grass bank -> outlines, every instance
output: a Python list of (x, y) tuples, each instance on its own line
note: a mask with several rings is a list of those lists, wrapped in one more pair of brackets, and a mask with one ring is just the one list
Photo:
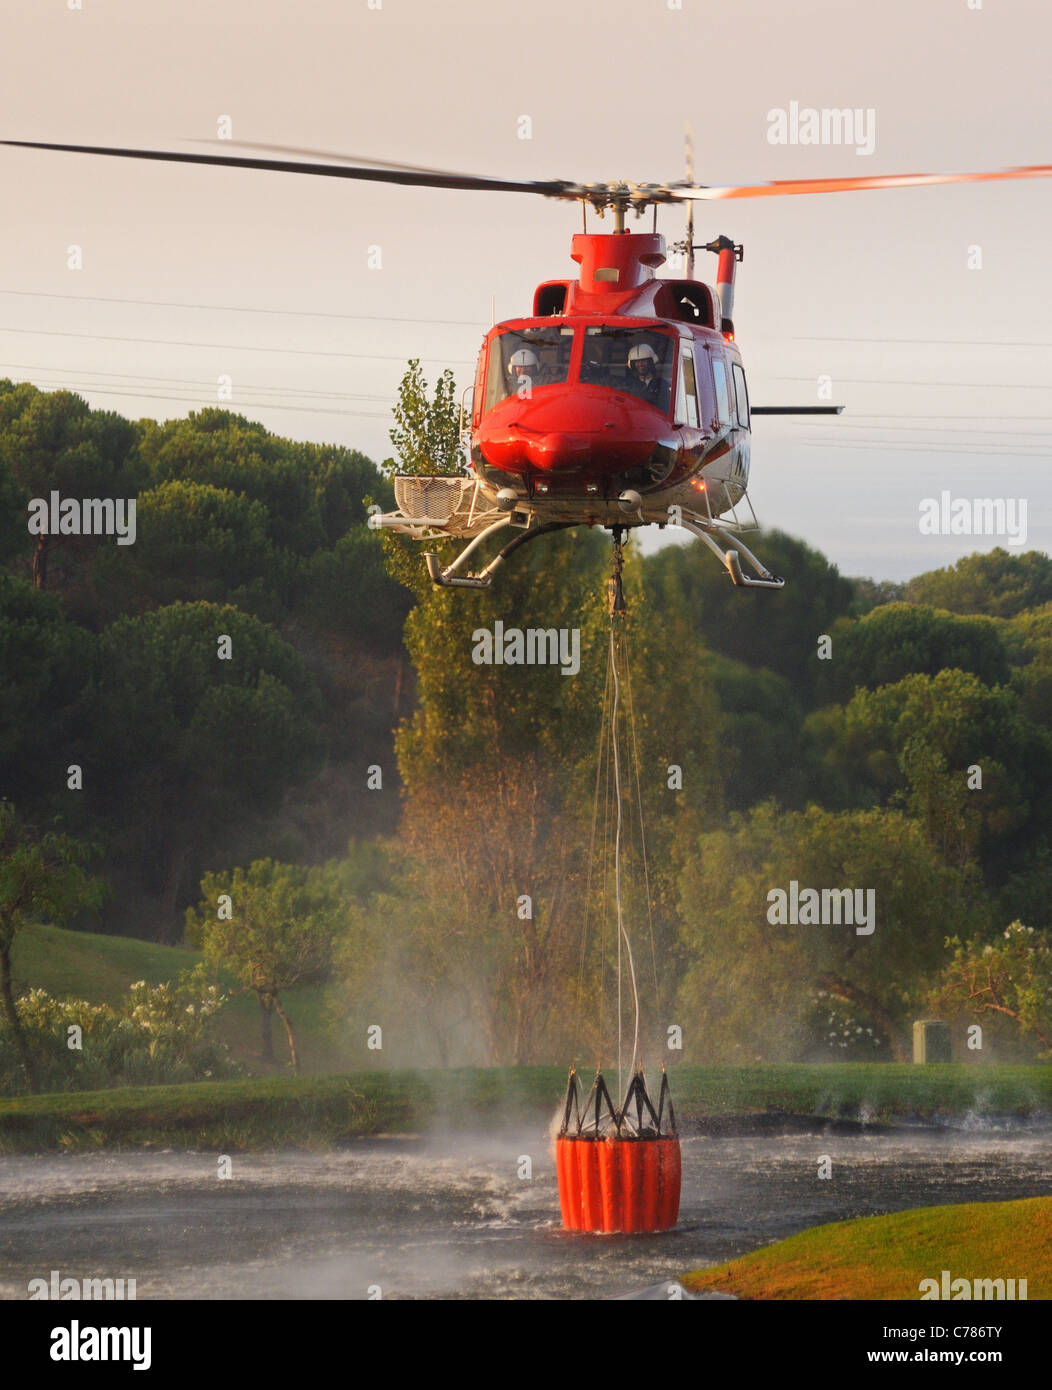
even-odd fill
[(351, 1076), (293, 1078), (126, 1088), (0, 1100), (0, 1152), (142, 1147), (209, 1148), (244, 1150), (290, 1145), (324, 1148), (352, 1138), (387, 1132), (405, 1133), (487, 1123), (497, 1124), (528, 1114), (552, 1112), (565, 1078), (561, 1068), (467, 1069), (442, 1072), (369, 1072)]
[[(920, 1300), (922, 1279), (936, 1279), (941, 1296), (943, 1270), (951, 1280), (1016, 1280), (1027, 1279), (1027, 1300), (1052, 1298), (1052, 1196), (1014, 1201), (934, 1207), (820, 1226), (733, 1261), (687, 1275), (682, 1282), (693, 1292), (717, 1290), (756, 1300)], [(994, 1297), (984, 1286), (979, 1297)]]
[[(74, 931), (35, 923), (21, 930), (14, 941), (13, 964), (16, 994), (31, 987), (40, 987), (56, 998), (70, 997), (96, 1004), (118, 1005), (132, 983), (141, 979), (152, 985), (174, 980), (180, 972), (196, 965), (204, 956), (192, 950), (129, 938)], [(274, 1019), (274, 1064), (266, 1064), (260, 1060), (260, 1009), (254, 996), (240, 991), (224, 1005), (215, 1022), (216, 1036), (230, 1048), (231, 1053), (253, 1076), (275, 1076), (287, 1072), (288, 1050), (280, 1020)], [(306, 1073), (331, 1073), (348, 1069), (346, 1053), (334, 1043), (327, 1026), (324, 988), (304, 985), (284, 992), (281, 998), (294, 1024), (302, 1070)], [(220, 978), (230, 989), (237, 987), (233, 975), (220, 972)]]
[[(505, 1068), (362, 1072), (348, 1075), (199, 1083), (0, 1099), (0, 1152), (142, 1147), (254, 1149), (288, 1145), (322, 1147), (369, 1134), (454, 1129), (523, 1122), (543, 1126), (561, 1103), (566, 1074), (562, 1067)], [(1052, 1115), (1052, 1067), (913, 1066), (888, 1064), (786, 1065), (744, 1067), (676, 1067), (670, 1074), (677, 1119), (683, 1131), (728, 1117), (777, 1113), (879, 1122), (897, 1119)]]

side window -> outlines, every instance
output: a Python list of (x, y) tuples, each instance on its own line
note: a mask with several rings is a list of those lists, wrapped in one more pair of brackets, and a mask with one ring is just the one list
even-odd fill
[(477, 427), (481, 416), (484, 396), (485, 374), (487, 355), (485, 344), (484, 343), (478, 361), (474, 385), (472, 401), (472, 424), (473, 428)]
[(681, 410), (680, 417), (687, 426), (695, 428), (699, 426), (699, 409), (695, 367), (692, 349), (685, 345), (681, 351), (681, 381), (680, 385), (681, 401)]
[(750, 426), (749, 404), (746, 380), (743, 368), (738, 364), (733, 364), (733, 375), (736, 399), (738, 424), (747, 430)]
[(712, 364), (717, 404), (717, 417), (721, 425), (729, 423), (731, 419), (728, 386), (725, 364), (721, 358), (713, 357)]

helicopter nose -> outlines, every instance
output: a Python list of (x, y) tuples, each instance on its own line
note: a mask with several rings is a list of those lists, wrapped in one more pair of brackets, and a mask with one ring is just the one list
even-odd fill
[(529, 462), (534, 468), (545, 471), (579, 468), (588, 458), (595, 446), (595, 435), (582, 436), (559, 431), (555, 431), (527, 440), (526, 452)]
[(621, 471), (645, 460), (654, 447), (656, 418), (639, 419), (639, 401), (604, 389), (551, 386), (526, 403), (514, 400), (499, 404), (482, 422), (475, 441), (487, 463), (506, 471), (552, 474), (587, 471), (598, 473)]

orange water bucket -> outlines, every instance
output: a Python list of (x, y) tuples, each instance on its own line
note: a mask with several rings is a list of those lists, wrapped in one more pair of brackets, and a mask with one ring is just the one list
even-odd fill
[(678, 1218), (681, 1178), (681, 1151), (677, 1136), (613, 1137), (564, 1136), (555, 1141), (561, 1212), (564, 1228), (575, 1231), (613, 1233), (656, 1232), (673, 1228)]
[(667, 1082), (664, 1072), (658, 1108), (652, 1106), (641, 1070), (632, 1080), (622, 1109), (616, 1109), (599, 1072), (582, 1109), (574, 1070), (570, 1072), (563, 1124), (556, 1142), (556, 1163), (562, 1224), (569, 1231), (613, 1233), (656, 1232), (671, 1229), (678, 1219), (681, 1179), (681, 1154)]

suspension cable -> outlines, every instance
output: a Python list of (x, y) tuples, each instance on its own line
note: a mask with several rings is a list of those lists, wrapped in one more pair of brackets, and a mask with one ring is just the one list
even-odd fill
[[(587, 862), (585, 897), (585, 920), (579, 957), (573, 1044), (575, 1058), (580, 1039), (584, 978), (592, 912), (592, 881), (597, 827), (598, 823), (600, 787), (602, 778), (605, 722), (609, 699), (610, 674), (608, 668), (602, 700), (602, 714), (597, 741), (596, 773), (593, 800), (590, 840)], [(602, 980), (600, 979), (600, 1005), (599, 1036), (602, 1037)]]
[(625, 637), (626, 659), (625, 665), (628, 700), (630, 743), (634, 770), (636, 801), (638, 812), (640, 840), (646, 897), (650, 946), (652, 961), (655, 1004), (659, 1020), (662, 1016), (662, 1000), (656, 961), (656, 949), (647, 847), (645, 833), (641, 787), (639, 750), (636, 735), (634, 698), (632, 684), (631, 656), (627, 633)]
[(616, 804), (615, 855), (615, 889), (618, 941), (618, 1095), (624, 1095), (622, 1063), (623, 1059), (622, 1039), (623, 1033), (622, 1010), (622, 941), (627, 960), (634, 1007), (634, 1025), (630, 1072), (630, 1078), (635, 1076), (639, 1046), (639, 999), (631, 943), (624, 925), (621, 885), (621, 845), (623, 821), (623, 804), (620, 751), (618, 741), (618, 717), (620, 705), (620, 680), (618, 670), (618, 643), (619, 619), (623, 620), (624, 604), (621, 588), (621, 552), (620, 535), (615, 530), (613, 575), (610, 586), (610, 616), (611, 620), (609, 654), (614, 693), (611, 715), (611, 736)]

